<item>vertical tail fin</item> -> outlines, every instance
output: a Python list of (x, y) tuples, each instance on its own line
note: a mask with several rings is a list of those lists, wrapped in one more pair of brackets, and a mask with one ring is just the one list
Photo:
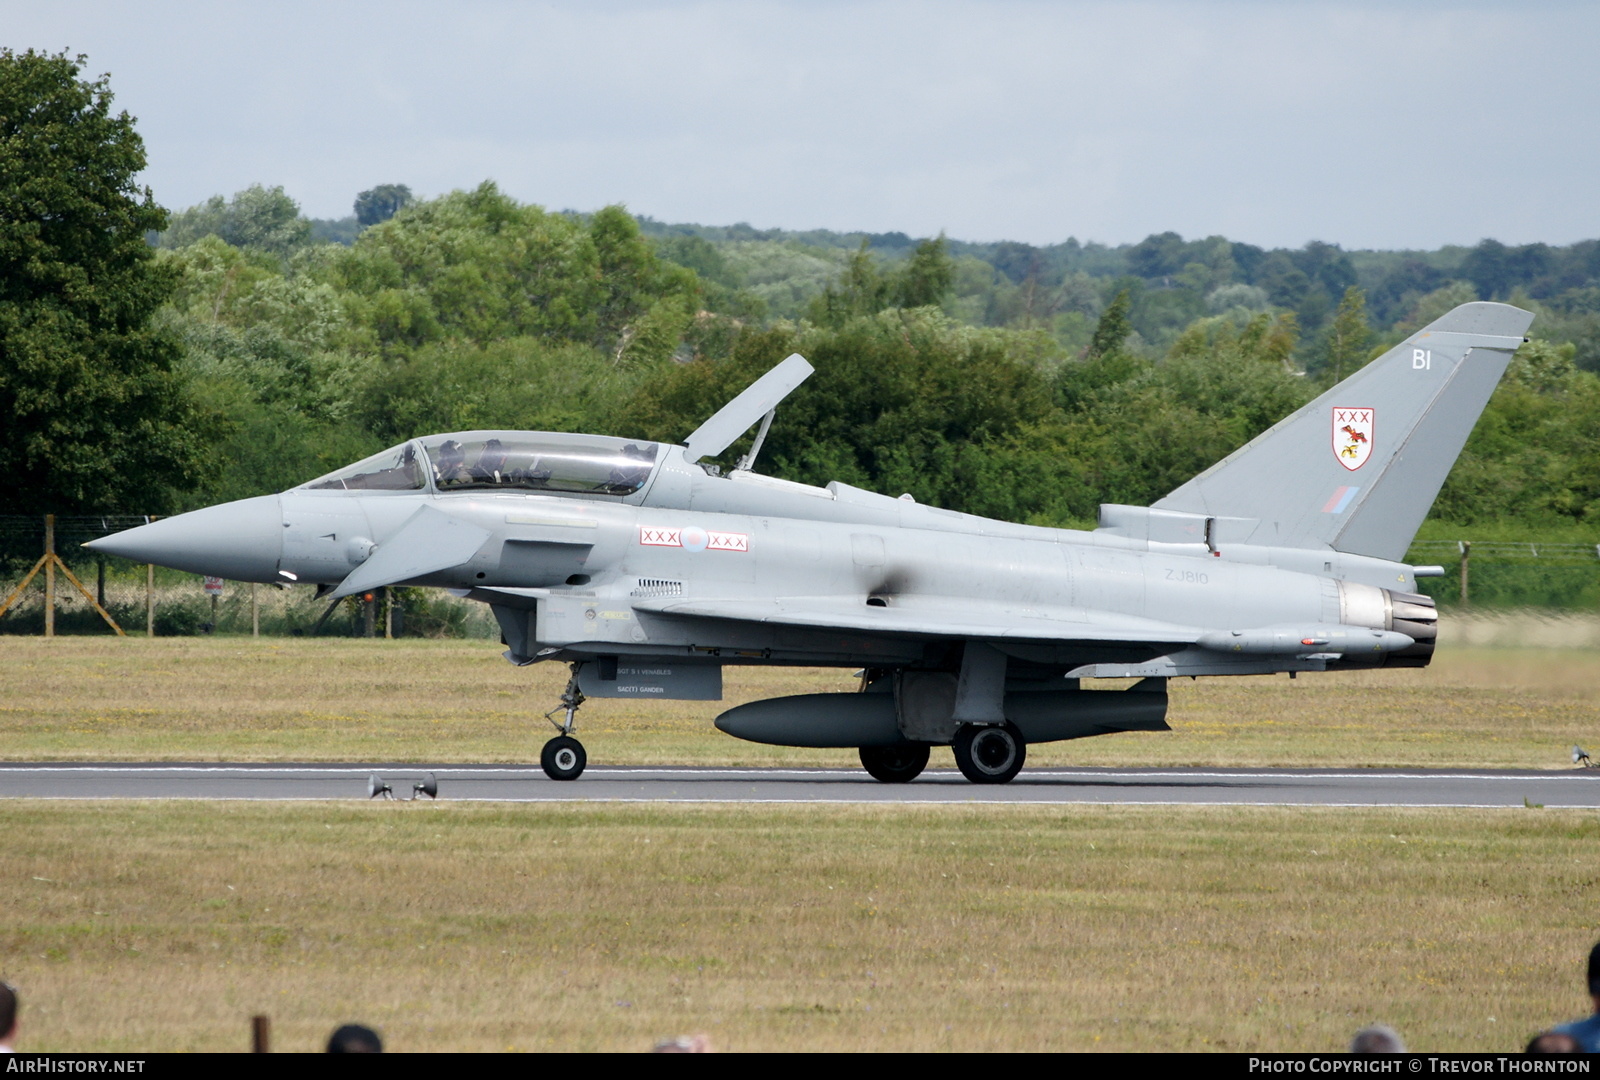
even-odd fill
[(1457, 307), (1153, 505), (1157, 509), (1256, 521), (1249, 543), (1297, 547), (1331, 547), (1340, 551), (1394, 560), (1402, 558), (1532, 320), (1533, 314), (1504, 304), (1476, 302)]

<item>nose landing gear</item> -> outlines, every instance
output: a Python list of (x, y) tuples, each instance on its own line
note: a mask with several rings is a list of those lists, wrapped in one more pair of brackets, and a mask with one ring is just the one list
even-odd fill
[(541, 752), (541, 767), (552, 780), (572, 780), (580, 776), (586, 765), (586, 753), (581, 743), (573, 737), (563, 735), (553, 738), (546, 743)]
[[(561, 733), (547, 742), (541, 752), (541, 766), (550, 779), (559, 781), (576, 780), (586, 768), (586, 753), (582, 745), (572, 734), (575, 729), (576, 711), (585, 699), (579, 687), (578, 675), (581, 665), (573, 662), (569, 680), (561, 697), (561, 704), (544, 715)], [(564, 712), (564, 720), (554, 720), (555, 714)]]

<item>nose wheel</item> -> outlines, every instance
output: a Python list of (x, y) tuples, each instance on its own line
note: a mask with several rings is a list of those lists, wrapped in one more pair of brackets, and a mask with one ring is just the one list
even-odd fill
[[(561, 704), (544, 715), (561, 733), (542, 747), (540, 765), (550, 779), (560, 781), (576, 780), (586, 768), (586, 753), (583, 746), (572, 734), (575, 729), (576, 711), (585, 699), (579, 687), (578, 675), (581, 665), (573, 662), (569, 680), (561, 697)], [(556, 721), (556, 713), (565, 713), (562, 721)]]
[(562, 735), (551, 739), (544, 746), (541, 753), (541, 766), (550, 779), (559, 781), (576, 780), (582, 773), (586, 765), (586, 753), (581, 743), (571, 736)]

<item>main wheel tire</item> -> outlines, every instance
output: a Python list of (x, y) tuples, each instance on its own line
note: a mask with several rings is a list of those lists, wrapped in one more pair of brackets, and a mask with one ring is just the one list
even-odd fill
[(985, 726), (965, 725), (957, 732), (952, 747), (958, 768), (970, 782), (985, 784), (1001, 784), (1011, 781), (1022, 768), (1025, 760), (1025, 742), (1021, 734), (1013, 724), (1007, 722), (1002, 725)]
[(904, 783), (915, 779), (928, 764), (930, 753), (927, 744), (910, 743), (883, 747), (861, 747), (858, 752), (863, 766), (873, 778), (886, 783)]
[(550, 779), (560, 781), (576, 780), (586, 767), (586, 752), (578, 739), (563, 735), (548, 740), (541, 753), (541, 766)]

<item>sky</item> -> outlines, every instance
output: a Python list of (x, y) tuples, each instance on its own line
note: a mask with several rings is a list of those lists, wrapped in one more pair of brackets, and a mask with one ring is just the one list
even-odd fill
[(458, 0), (454, 3), (108, 3), (0, 0), (0, 47), (87, 54), (86, 74), (108, 73), (118, 105), (136, 117), (150, 157), (144, 181), (173, 210), (258, 183), (283, 186), (311, 217), (347, 217), (356, 193), (382, 183), (404, 183), (425, 198), (492, 179), (515, 198), (557, 209), (592, 210), (615, 202), (657, 220), (935, 235), (975, 241), (1128, 243), (1162, 230), (1294, 248), (1314, 239), (1352, 248), (1430, 248), (1482, 239), (1563, 244), (1600, 235), (1600, 3), (1263, 0), (880, 2), (541, 3)]

